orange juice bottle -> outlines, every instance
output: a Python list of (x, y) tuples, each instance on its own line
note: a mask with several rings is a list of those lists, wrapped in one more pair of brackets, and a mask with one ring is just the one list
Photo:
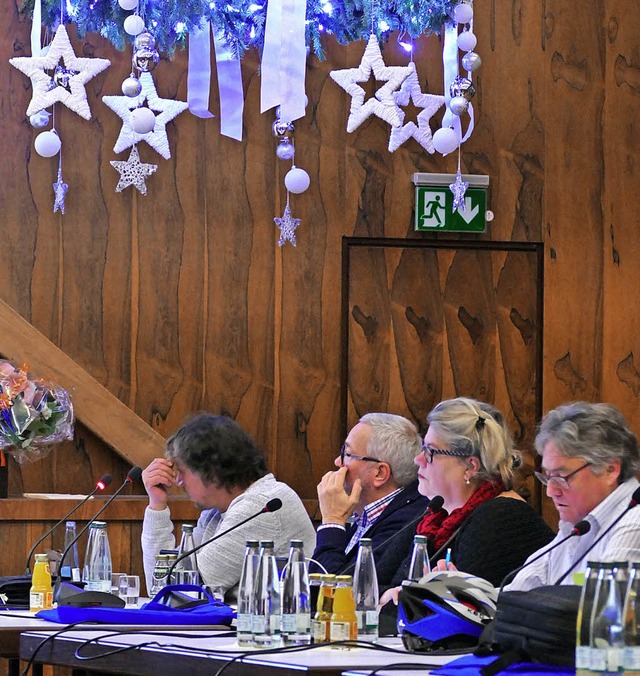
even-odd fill
[(52, 608), (53, 604), (53, 594), (52, 583), (48, 558), (47, 554), (36, 554), (34, 570), (32, 577), (32, 585), (30, 589), (30, 611), (33, 612)]
[(333, 604), (336, 581), (335, 575), (328, 574), (320, 575), (320, 585), (317, 603), (317, 610), (312, 620), (311, 627), (312, 638), (314, 643), (325, 643), (330, 641), (330, 622), (333, 610)]
[(356, 640), (358, 631), (355, 602), (352, 587), (352, 576), (346, 575), (340, 575), (336, 577), (336, 586), (333, 601), (333, 610), (330, 621), (330, 641)]

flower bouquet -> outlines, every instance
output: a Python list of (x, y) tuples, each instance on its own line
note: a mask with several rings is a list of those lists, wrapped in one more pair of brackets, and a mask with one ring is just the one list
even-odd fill
[(73, 438), (73, 408), (67, 392), (60, 387), (46, 383), (39, 379), (30, 378), (26, 371), (26, 367), (16, 368), (7, 360), (0, 360), (0, 453), (10, 452), (20, 464), (39, 459), (48, 453), (54, 443)]

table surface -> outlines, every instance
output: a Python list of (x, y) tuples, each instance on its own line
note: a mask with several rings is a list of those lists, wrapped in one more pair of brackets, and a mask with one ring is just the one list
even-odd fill
[(224, 633), (203, 629), (191, 631), (164, 628), (157, 631), (146, 631), (131, 627), (124, 633), (86, 627), (81, 632), (75, 628), (52, 638), (48, 632), (32, 631), (22, 634), (20, 641), (20, 658), (28, 661), (37, 649), (36, 662), (115, 674), (138, 675), (154, 673), (188, 673), (192, 676), (205, 675), (210, 676), (223, 668), (227, 676), (255, 676), (277, 672), (278, 676), (299, 676), (302, 672), (316, 676), (341, 674), (347, 671), (372, 669), (398, 663), (420, 665), (425, 671), (453, 660), (458, 656), (430, 656), (406, 652), (398, 639), (383, 639), (380, 644), (397, 651), (387, 652), (371, 647), (340, 648), (327, 646), (315, 646), (311, 649), (290, 651), (285, 649), (268, 653), (256, 650), (243, 650), (238, 647), (234, 637)]

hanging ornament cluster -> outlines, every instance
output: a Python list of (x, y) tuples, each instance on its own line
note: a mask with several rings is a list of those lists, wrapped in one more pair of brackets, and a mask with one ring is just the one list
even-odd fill
[(279, 105), (276, 109), (276, 118), (272, 126), (273, 135), (279, 141), (275, 152), (278, 159), (292, 162), (291, 168), (285, 175), (284, 182), (287, 193), (287, 200), (283, 216), (274, 218), (275, 225), (280, 228), (280, 236), (278, 244), (281, 248), (288, 241), (294, 246), (296, 246), (295, 230), (299, 227), (301, 220), (293, 217), (290, 208), (290, 193), (300, 194), (306, 191), (310, 185), (310, 178), (308, 172), (294, 164), (295, 150), (294, 141), (295, 123), (281, 118), (281, 108)]
[(111, 161), (112, 166), (122, 174), (115, 191), (120, 192), (128, 186), (133, 186), (144, 196), (147, 192), (145, 179), (156, 171), (157, 165), (141, 163), (136, 143), (144, 141), (165, 159), (169, 159), (171, 155), (166, 129), (166, 125), (178, 115), (189, 107), (187, 102), (170, 99), (164, 99), (158, 96), (152, 74), (160, 59), (154, 36), (145, 26), (143, 18), (138, 15), (138, 0), (117, 0), (122, 8), (136, 11), (125, 19), (125, 31), (135, 36), (133, 44), (131, 73), (122, 83), (121, 88), (123, 95), (104, 95), (102, 101), (122, 119), (122, 127), (113, 149), (116, 154), (132, 147), (128, 161)]
[[(91, 119), (91, 113), (87, 98), (85, 86), (95, 76), (110, 66), (109, 59), (77, 57), (72, 46), (64, 24), (60, 23), (50, 44), (43, 50), (40, 45), (40, 34), (41, 28), (38, 20), (34, 18), (35, 23), (32, 38), (32, 57), (16, 57), (9, 60), (12, 65), (30, 78), (32, 85), (32, 97), (26, 111), (33, 129), (45, 129), (49, 124), (53, 115), (46, 109), (53, 108), (58, 101), (86, 120)], [(60, 153), (57, 180), (53, 185), (54, 197), (54, 213), (58, 212), (65, 213), (65, 200), (69, 185), (63, 182), (62, 171), (61, 139), (55, 127), (55, 116), (52, 129), (38, 134), (34, 141), (34, 148), (39, 155), (45, 158), (51, 158)]]

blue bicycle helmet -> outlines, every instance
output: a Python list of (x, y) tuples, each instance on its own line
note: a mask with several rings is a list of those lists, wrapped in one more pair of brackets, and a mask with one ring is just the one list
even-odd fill
[(495, 617), (497, 596), (497, 590), (487, 580), (458, 571), (434, 571), (418, 581), (404, 581), (398, 599), (398, 627), (407, 650), (418, 652), (464, 649), (474, 647), (485, 625)]

